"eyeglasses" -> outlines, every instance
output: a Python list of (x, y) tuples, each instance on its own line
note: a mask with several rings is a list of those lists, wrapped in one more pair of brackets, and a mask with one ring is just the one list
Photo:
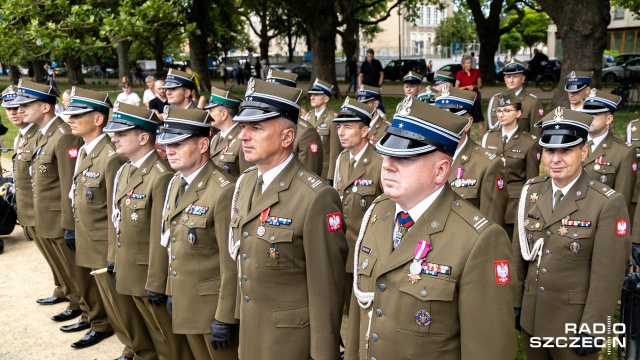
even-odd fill
[(511, 112), (517, 110), (511, 109), (497, 109), (496, 112), (499, 115), (503, 115), (501, 114), (507, 115)]

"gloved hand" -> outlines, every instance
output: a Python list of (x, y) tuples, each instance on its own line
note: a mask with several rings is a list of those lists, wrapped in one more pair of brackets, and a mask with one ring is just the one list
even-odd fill
[(632, 257), (634, 261), (636, 266), (640, 266), (640, 243), (632, 243)]
[[(585, 356), (597, 353), (602, 349), (594, 345), (594, 341), (595, 339), (591, 336), (583, 333), (579, 333), (581, 340), (579, 344), (582, 346), (574, 349), (575, 353), (581, 356)], [(591, 344), (590, 346), (586, 346), (587, 344)]]
[(167, 299), (167, 295), (148, 290), (147, 291), (147, 297), (148, 303), (153, 304), (151, 305), (157, 306), (162, 305)]
[(115, 275), (115, 266), (114, 262), (107, 262), (107, 273), (113, 276)]
[(214, 320), (211, 325), (211, 339), (210, 337), (211, 344), (214, 350), (225, 347), (231, 346), (233, 338), (233, 331), (234, 325), (221, 322)]
[(64, 229), (64, 239), (66, 244), (70, 249), (74, 251), (76, 250), (75, 239), (75, 230)]
[(172, 318), (172, 296), (168, 296), (167, 299), (166, 308), (170, 318)]
[(522, 331), (521, 330), (520, 322), (521, 308), (514, 308), (515, 320), (515, 327), (518, 331)]
[(327, 179), (326, 181), (327, 185), (332, 186), (333, 186), (334, 183), (333, 180)]

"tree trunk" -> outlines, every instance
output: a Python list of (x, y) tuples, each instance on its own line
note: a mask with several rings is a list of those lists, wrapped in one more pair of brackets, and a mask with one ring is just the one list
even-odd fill
[(189, 35), (189, 39), (191, 67), (200, 77), (201, 87), (207, 91), (211, 91), (211, 83), (209, 75), (207, 59), (208, 57), (208, 41), (207, 36), (208, 32), (204, 30), (209, 26), (209, 12), (212, 5), (212, 0), (193, 0), (191, 8), (188, 17), (189, 21), (196, 24), (196, 30)]
[(2, 75), (6, 76), (8, 75), (7, 72), (7, 68), (6, 63), (0, 63), (0, 65), (2, 68)]
[(268, 56), (269, 48), (269, 38), (264, 36), (261, 34), (259, 43), (260, 55), (261, 59), (267, 59), (268, 62), (269, 54)]
[(152, 52), (154, 56), (154, 60), (156, 61), (156, 78), (161, 78), (165, 77), (167, 72), (165, 69), (164, 48), (165, 48), (164, 43), (164, 37), (160, 33), (156, 33), (153, 45)]
[(9, 66), (10, 72), (9, 70), (10, 80), (12, 84), (17, 84), (21, 76), (20, 69), (15, 65), (11, 65)]
[(342, 43), (343, 49), (347, 62), (350, 61), (353, 55), (358, 55), (359, 45), (359, 25), (355, 19), (346, 19), (346, 24), (345, 29), (342, 36)]
[(85, 85), (86, 83), (83, 76), (82, 71), (82, 66), (81, 59), (79, 55), (69, 55), (66, 57), (67, 67), (67, 76), (69, 85)]
[(119, 81), (121, 81), (123, 77), (127, 77), (131, 81), (132, 81), (131, 77), (129, 61), (129, 56), (128, 52), (131, 45), (131, 42), (127, 40), (123, 40), (118, 43), (117, 50), (118, 63), (119, 73)]
[[(609, 0), (595, 0), (587, 2), (580, 0), (567, 0), (563, 1), (547, 0), (538, 0), (538, 3), (554, 22), (557, 26), (557, 38), (562, 40), (563, 55), (561, 78), (551, 103), (551, 108), (558, 106), (568, 106), (569, 102), (565, 92), (560, 84), (565, 76), (572, 71), (594, 71), (591, 83), (592, 87), (599, 88), (601, 83), (602, 63), (602, 55), (607, 45), (608, 38), (607, 33), (607, 27), (611, 20)], [(571, 13), (570, 18), (565, 15)]]
[(47, 63), (43, 60), (33, 60), (33, 67), (34, 81), (41, 83), (44, 83), (46, 74), (45, 75), (44, 64)]
[[(492, 32), (478, 31), (479, 38), (481, 46), (481, 50), (479, 53), (479, 59), (478, 63), (480, 71), (482, 74), (482, 78), (483, 84), (495, 84), (495, 65), (494, 58), (499, 46), (499, 36), (495, 36), (498, 30), (496, 28), (496, 32)], [(483, 33), (484, 37), (479, 34)]]

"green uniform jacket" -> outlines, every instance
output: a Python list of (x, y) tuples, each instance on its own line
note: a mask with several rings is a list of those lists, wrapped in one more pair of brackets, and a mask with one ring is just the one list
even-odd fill
[[(511, 248), (508, 236), (501, 227), (488, 221), (483, 214), (460, 197), (445, 183), (443, 190), (423, 215), (418, 219), (396, 248), (392, 251), (396, 204), (384, 194), (376, 201), (362, 241), (356, 249), (358, 270), (356, 275), (359, 291), (373, 293), (373, 302), (365, 309), (361, 308), (356, 297), (352, 296), (347, 335), (345, 359), (423, 359), (457, 359), (478, 360), (513, 359), (516, 353), (515, 324), (513, 305), (516, 290), (513, 276), (509, 282), (509, 274), (516, 274), (507, 267), (503, 284), (498, 283), (496, 263), (507, 264), (511, 257)], [(408, 277), (418, 239), (432, 243), (426, 261), (435, 265), (448, 266), (450, 273), (421, 274), (419, 280), (412, 283)], [(432, 320), (429, 325), (421, 325), (416, 318), (421, 312)]]
[(36, 151), (36, 141), (39, 130), (39, 125), (33, 124), (20, 139), (16, 148), (13, 160), (13, 177), (14, 177), (18, 219), (21, 226), (34, 226), (36, 222), (35, 218), (33, 190), (32, 183), (32, 177), (30, 171), (32, 168), (32, 159)]
[[(323, 153), (324, 149), (320, 135), (310, 123), (300, 118), (297, 124), (297, 130), (293, 146), (293, 152), (298, 158), (303, 165), (318, 175), (322, 174), (323, 166)], [(337, 145), (340, 145), (339, 140)], [(335, 136), (337, 139), (337, 134)]]
[(384, 119), (380, 116), (380, 112), (378, 109), (374, 118), (371, 123), (369, 133), (369, 142), (374, 146), (386, 133), (387, 127), (391, 126), (391, 123)]
[[(347, 254), (347, 247), (342, 220), (340, 199), (335, 189), (326, 185), (324, 180), (303, 166), (294, 156), (250, 209), (253, 192), (257, 179), (257, 169), (253, 168), (247, 171), (240, 182), (236, 207), (239, 212), (233, 214), (231, 221), (234, 242), (241, 241), (238, 253), (240, 273), (240, 293), (237, 310), (240, 321), (240, 341), (239, 354), (241, 360), (282, 359), (299, 359), (334, 360), (338, 358), (340, 329), (344, 299), (344, 271)], [(269, 216), (284, 219), (281, 224), (275, 220), (275, 225), (265, 222), (265, 233), (258, 236), (258, 230), (261, 225), (261, 213), (269, 208)]]
[[(121, 174), (115, 186), (115, 204), (120, 213), (119, 231), (116, 235), (115, 241), (110, 240), (110, 253), (114, 252), (115, 257), (108, 260), (115, 262), (118, 279), (116, 283), (117, 292), (135, 296), (146, 296), (146, 289), (163, 294), (166, 290), (166, 283), (168, 267), (168, 256), (166, 248), (160, 244), (162, 212), (168, 184), (174, 173), (167, 162), (159, 157), (155, 149), (129, 179), (129, 173), (131, 166), (130, 162), (122, 166)], [(109, 206), (113, 205), (110, 199)]]
[(603, 140), (587, 158), (583, 162), (584, 169), (591, 179), (601, 182), (612, 188), (617, 192), (623, 195), (628, 210), (630, 206), (636, 181), (637, 162), (636, 149), (630, 145), (614, 137), (610, 130)]
[[(451, 167), (449, 182), (453, 190), (483, 213), (491, 221), (501, 226), (505, 224), (504, 218), (509, 198), (505, 175), (504, 163), (501, 158), (477, 144), (468, 137), (466, 143), (460, 150)], [(459, 168), (463, 171), (460, 181), (456, 181), (456, 174)]]
[(318, 174), (324, 179), (333, 180), (333, 176), (335, 171), (335, 162), (339, 154), (342, 150), (341, 144), (337, 132), (337, 125), (332, 123), (336, 115), (330, 108), (326, 107), (319, 118), (316, 118), (315, 111), (310, 111), (305, 119), (310, 124), (315, 128), (320, 136), (322, 147), (322, 155), (323, 161), (322, 173)]
[(175, 203), (180, 185), (180, 172), (174, 175), (171, 186), (168, 190), (168, 207), (164, 214), (164, 231), (170, 230), (169, 250), (170, 258), (168, 273), (167, 294), (173, 295), (173, 313), (172, 318), (173, 332), (177, 334), (202, 334), (209, 333), (211, 324), (217, 316), (222, 321), (233, 319), (233, 309), (227, 314), (216, 314), (219, 297), (230, 296), (232, 302), (236, 292), (225, 294), (220, 293), (222, 267), (232, 270), (225, 274), (236, 280), (235, 264), (229, 257), (227, 249), (231, 199), (233, 192), (233, 178), (208, 161), (189, 186), (176, 207)]
[[(541, 100), (534, 95), (529, 93), (524, 89), (522, 89), (518, 96), (521, 100), (522, 108), (522, 114), (518, 121), (518, 125), (520, 129), (536, 136), (539, 137), (541, 133), (541, 128), (533, 126), (544, 116), (544, 109)], [(489, 124), (485, 124), (487, 130), (497, 127), (499, 123), (496, 112), (498, 105), (498, 96), (501, 94), (499, 93), (490, 98), (488, 108), (488, 113), (485, 121)]]
[(350, 158), (350, 154), (348, 150), (344, 150), (339, 156), (334, 179), (334, 186), (338, 192), (342, 201), (347, 243), (349, 247), (346, 268), (347, 273), (353, 273), (353, 253), (363, 217), (366, 211), (376, 198), (383, 193), (383, 188), (380, 180), (382, 164), (382, 157), (375, 150), (373, 145), (368, 144), (355, 168), (354, 168), (350, 177), (348, 175)]
[[(69, 126), (59, 117), (53, 119), (45, 134), (37, 142), (37, 147), (31, 167), (32, 174), (36, 232), (39, 237), (48, 238), (62, 238), (64, 234), (64, 229), (74, 230), (75, 224), (69, 194), (71, 188), (75, 163), (78, 155), (78, 150), (83, 143), (82, 139), (72, 134)], [(36, 137), (40, 136), (36, 132)]]
[(221, 140), (221, 134), (218, 133), (212, 138), (211, 143), (210, 155), (215, 165), (231, 175), (234, 179), (238, 178), (242, 172), (252, 165), (245, 160), (244, 154), (242, 148), (242, 143), (238, 138), (242, 128), (236, 124), (229, 132), (225, 138)]
[[(573, 334), (565, 334), (565, 323), (581, 324), (606, 323), (608, 315), (613, 316), (625, 275), (625, 262), (630, 251), (630, 240), (628, 216), (623, 197), (609, 187), (591, 179), (584, 171), (556, 208), (552, 210), (553, 193), (551, 180), (548, 176), (538, 177), (529, 181), (522, 223), (526, 241), (530, 249), (538, 239), (545, 239), (538, 265), (538, 259), (528, 262), (523, 259), (518, 231), (520, 225), (516, 226), (513, 243), (513, 252), (518, 285), (518, 294), (515, 307), (521, 307), (521, 327), (533, 336), (550, 337), (577, 336)], [(589, 226), (580, 226), (576, 223), (563, 224), (563, 220), (589, 222)]]
[(505, 161), (505, 170), (507, 189), (509, 196), (509, 200), (505, 215), (505, 224), (514, 224), (517, 212), (519, 199), (523, 186), (526, 181), (539, 175), (540, 159), (541, 154), (537, 136), (530, 134), (518, 127), (503, 149), (502, 140), (502, 133), (500, 129), (488, 131), (483, 138), (483, 147), (488, 149), (503, 157)]
[(76, 186), (74, 194), (74, 214), (76, 221), (76, 265), (84, 267), (98, 269), (107, 266), (108, 252), (108, 240), (115, 238), (115, 230), (111, 222), (111, 203), (114, 187), (114, 179), (117, 171), (127, 159), (116, 154), (114, 145), (108, 135), (100, 139), (92, 151), (85, 156), (83, 160), (78, 157), (79, 163), (74, 173), (73, 180)]
[[(640, 192), (640, 177), (636, 176), (636, 181), (632, 197), (630, 211), (629, 215), (632, 219), (632, 239), (640, 239), (640, 214), (636, 214), (637, 204)], [(631, 144), (636, 150), (636, 162), (640, 155), (640, 124), (638, 119), (630, 121), (627, 127), (627, 143)]]

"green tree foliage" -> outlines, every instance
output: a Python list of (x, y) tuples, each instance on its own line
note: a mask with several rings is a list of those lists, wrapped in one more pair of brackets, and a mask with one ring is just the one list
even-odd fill
[(512, 57), (516, 57), (515, 56), (524, 44), (523, 39), (520, 33), (513, 28), (509, 33), (503, 34), (500, 38), (500, 47), (504, 50), (509, 51), (512, 55)]
[(452, 17), (448, 17), (441, 21), (436, 30), (436, 35), (434, 41), (434, 45), (449, 46), (455, 42), (466, 43), (472, 42), (474, 40), (478, 41), (478, 36), (471, 18), (467, 12), (463, 11), (456, 11)]
[(521, 38), (522, 43), (528, 47), (531, 54), (531, 48), (540, 43), (546, 43), (547, 37), (547, 30), (550, 23), (550, 17), (545, 13), (536, 11), (532, 9), (525, 9), (525, 16), (515, 28)]

